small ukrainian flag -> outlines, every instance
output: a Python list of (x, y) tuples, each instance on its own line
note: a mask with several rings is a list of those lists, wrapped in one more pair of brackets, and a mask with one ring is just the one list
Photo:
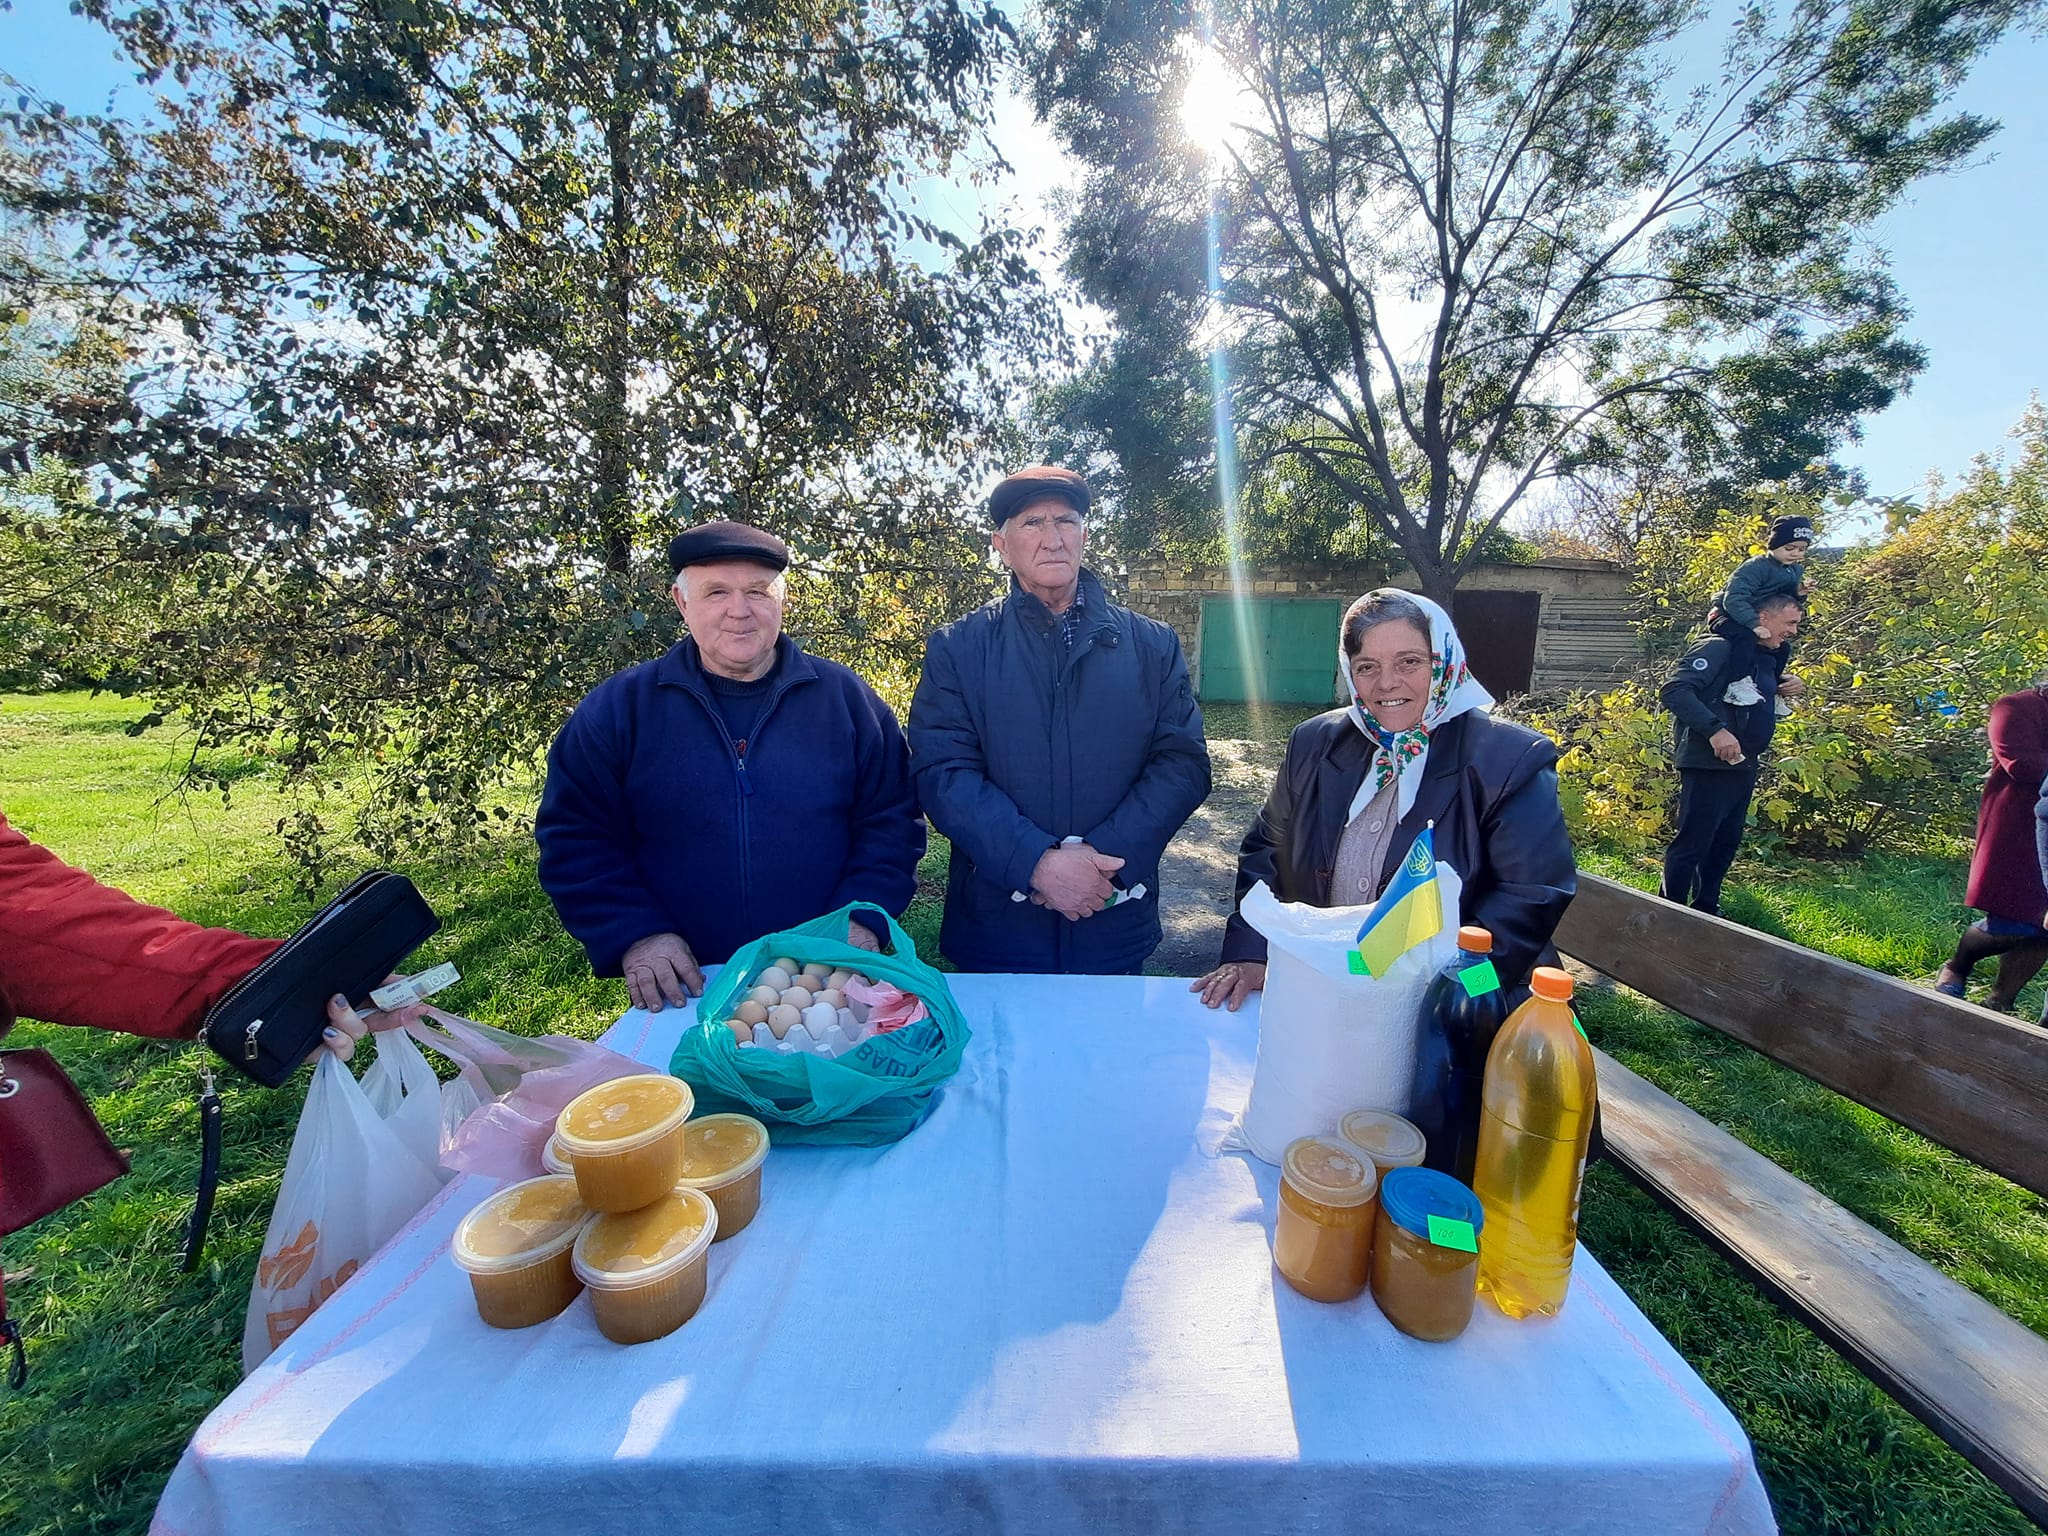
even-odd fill
[(1443, 926), (1431, 827), (1425, 827), (1357, 935), (1356, 948), (1368, 976), (1382, 978), (1402, 954), (1440, 932)]

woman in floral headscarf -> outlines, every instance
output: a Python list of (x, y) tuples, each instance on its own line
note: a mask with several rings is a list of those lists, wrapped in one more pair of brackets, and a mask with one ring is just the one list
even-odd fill
[[(1350, 707), (1324, 713), (1296, 727), (1268, 801), (1241, 844), (1237, 881), (1239, 901), (1261, 879), (1283, 900), (1329, 907), (1363, 905), (1375, 900), (1423, 828), (1433, 823), (1435, 855), (1461, 875), (1461, 919), (1491, 930), (1495, 967), (1513, 988), (1545, 957), (1553, 930), (1575, 890), (1575, 865), (1558, 798), (1555, 746), (1547, 737), (1485, 714), (1494, 699), (1470, 674), (1462, 643), (1444, 610), (1418, 595), (1382, 588), (1354, 601), (1341, 623), (1339, 661), (1351, 695)], [(1264, 983), (1265, 939), (1234, 913), (1226, 929), (1221, 965), (1192, 984), (1207, 1005), (1237, 1007)]]

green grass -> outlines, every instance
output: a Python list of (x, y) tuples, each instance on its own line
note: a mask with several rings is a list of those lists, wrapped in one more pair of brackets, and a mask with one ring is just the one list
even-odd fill
[[(8, 1043), (50, 1045), (74, 1071), (118, 1143), (134, 1151), (135, 1172), (87, 1201), (6, 1241), (10, 1300), (31, 1333), (32, 1387), (0, 1402), (0, 1528), (13, 1536), (142, 1531), (166, 1475), (199, 1420), (239, 1379), (239, 1339), (248, 1286), (305, 1083), (272, 1093), (228, 1084), (225, 1173), (205, 1272), (180, 1275), (176, 1255), (196, 1167), (193, 1051), (125, 1037), (25, 1024)], [(1614, 1171), (1596, 1167), (1589, 1178), (1582, 1223), (1588, 1245), (1745, 1424), (1787, 1535), (1968, 1536), (2032, 1530), (2006, 1498)], [(1725, 1039), (1625, 991), (1587, 993), (1583, 1013), (1596, 1041), (2039, 1331), (2048, 1326), (2048, 1215), (2040, 1201)], [(119, 700), (65, 695), (0, 699), (0, 811), (64, 855), (139, 894), (205, 921), (285, 934), (310, 910), (277, 860), (271, 828), (283, 808), (261, 761), (238, 766), (233, 803), (167, 796), (182, 742), (171, 728), (131, 739), (122, 729), (141, 709)], [(529, 843), (520, 839), (406, 867), (448, 920), (425, 959), (454, 959), (465, 975), (448, 1006), (511, 1029), (597, 1035), (625, 1005), (621, 984), (594, 980), (535, 884)], [(1860, 865), (1739, 865), (1728, 908), (1739, 920), (1916, 980), (1937, 965), (1964, 918), (1954, 861), (1874, 859)], [(936, 838), (905, 925), (924, 952), (934, 952), (947, 849)], [(1208, 709), (1211, 735), (1275, 737), (1312, 711)], [(1654, 884), (1647, 865), (1591, 854), (1583, 861), (1621, 879)], [(328, 888), (368, 862), (360, 850), (342, 850)]]

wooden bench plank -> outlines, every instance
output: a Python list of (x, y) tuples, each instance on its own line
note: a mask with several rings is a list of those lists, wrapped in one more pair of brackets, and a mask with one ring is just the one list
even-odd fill
[(1841, 1353), (2005, 1490), (2036, 1523), (2048, 1528), (2048, 1342), (1607, 1055), (1595, 1052), (1607, 1154), (1763, 1284), (1776, 1300), (1809, 1323)]
[(1959, 1001), (1580, 871), (1577, 894), (1555, 935), (1558, 948), (1631, 988), (1718, 1030), (2032, 1191), (2048, 1196), (2048, 1030)]

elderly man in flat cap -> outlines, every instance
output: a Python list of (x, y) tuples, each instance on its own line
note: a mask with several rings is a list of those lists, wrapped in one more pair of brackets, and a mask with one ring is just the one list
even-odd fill
[[(789, 549), (778, 537), (742, 524), (721, 522), (692, 527), (671, 541), (673, 596), (688, 633), (664, 655), (606, 679), (578, 705), (552, 746), (536, 827), (541, 884), (600, 976), (624, 975), (634, 1004), (654, 1011), (702, 992), (702, 964), (723, 963), (743, 944), (858, 900), (899, 916), (911, 899), (926, 838), (911, 784), (905, 740), (891, 709), (849, 668), (807, 654), (782, 631)], [(875, 949), (875, 933), (856, 915), (849, 941)]]
[(991, 495), (992, 545), (1013, 578), (1009, 594), (931, 635), (909, 718), (912, 762), (921, 804), (933, 824), (953, 841), (940, 948), (969, 972), (1137, 973), (1160, 939), (1159, 862), (1166, 844), (1207, 795), (1212, 780), (1201, 718), (1177, 638), (1169, 627), (1110, 603), (1098, 578), (1081, 564), (1091, 497), (1086, 479), (1064, 468), (1038, 465), (1006, 478)]

